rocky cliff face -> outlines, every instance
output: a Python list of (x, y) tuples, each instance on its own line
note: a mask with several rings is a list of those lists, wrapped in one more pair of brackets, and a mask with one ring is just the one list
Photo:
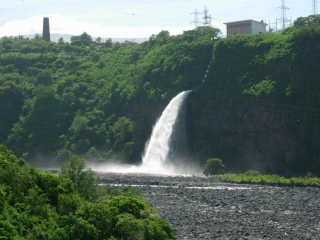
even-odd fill
[(319, 75), (320, 47), (319, 43), (320, 35), (320, 28), (316, 26), (308, 26), (293, 28), (280, 34), (270, 34), (255, 36), (236, 36), (232, 38), (222, 39), (215, 44), (213, 62), (207, 81), (190, 97), (188, 119), (190, 131), (191, 148), (194, 156), (202, 161), (212, 157), (219, 157), (224, 160), (228, 168), (235, 170), (243, 170), (254, 169), (283, 174), (320, 174), (320, 112)]
[(320, 113), (315, 109), (311, 109), (290, 105), (280, 104), (252, 99), (243, 100), (227, 99), (215, 99), (208, 102), (201, 98), (201, 91), (192, 95), (189, 102), (189, 127), (190, 131), (189, 138), (191, 143), (190, 146), (195, 157), (204, 161), (208, 158), (213, 157), (219, 157), (223, 159), (228, 167), (234, 170), (242, 170), (255, 169), (265, 171), (275, 171), (282, 174), (286, 174), (308, 172), (317, 172), (320, 168), (319, 160), (320, 152), (320, 145), (318, 140), (320, 136)]

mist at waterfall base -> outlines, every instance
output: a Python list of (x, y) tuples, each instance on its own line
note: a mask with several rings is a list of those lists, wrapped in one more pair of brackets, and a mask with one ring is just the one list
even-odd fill
[(142, 164), (138, 166), (120, 164), (103, 164), (89, 163), (88, 167), (95, 171), (100, 172), (136, 174), (169, 175), (190, 175), (199, 173), (199, 169), (195, 166), (191, 166), (191, 164), (186, 164), (186, 159), (177, 153), (175, 145), (180, 145), (176, 143), (182, 141), (181, 145), (185, 145), (186, 140), (186, 131), (185, 124), (181, 123), (185, 121), (185, 103), (187, 98), (191, 91), (185, 91), (180, 93), (170, 101), (153, 128), (151, 136), (146, 146), (142, 159)]

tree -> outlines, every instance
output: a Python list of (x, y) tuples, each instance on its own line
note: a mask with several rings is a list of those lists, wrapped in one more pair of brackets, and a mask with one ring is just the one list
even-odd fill
[(5, 142), (15, 122), (17, 122), (19, 118), (20, 113), (21, 113), (24, 100), (23, 92), (19, 86), (13, 82), (9, 81), (1, 84), (0, 87), (0, 142)]
[(134, 143), (133, 134), (135, 130), (135, 128), (134, 124), (129, 118), (125, 117), (121, 117), (112, 125), (111, 130), (111, 131), (114, 141), (114, 143), (112, 147), (114, 151), (119, 153), (130, 158), (131, 153), (132, 155), (131, 148), (132, 150), (131, 145), (135, 144)]
[(72, 36), (71, 39), (71, 44), (76, 45), (89, 45), (93, 43), (93, 40), (91, 36), (85, 32), (83, 33), (79, 36)]
[(107, 48), (111, 48), (113, 45), (112, 39), (110, 38), (109, 38), (105, 41), (104, 46)]
[(97, 187), (97, 178), (95, 174), (90, 170), (85, 168), (85, 161), (81, 157), (73, 156), (64, 164), (64, 165), (61, 172), (61, 175), (71, 179), (76, 191), (80, 193), (83, 196), (88, 199), (92, 199), (96, 197), (97, 191), (96, 193)]
[(19, 152), (28, 151), (32, 153), (36, 152), (41, 153), (50, 153), (62, 146), (61, 145), (59, 138), (67, 129), (66, 113), (64, 111), (64, 107), (61, 102), (57, 97), (54, 90), (50, 87), (41, 86), (35, 89), (33, 98), (26, 102), (24, 107), (26, 111), (24, 116), (20, 118), (12, 130), (11, 134), (8, 141)]
[(312, 16), (305, 17), (301, 17), (297, 19), (294, 23), (295, 28), (296, 27), (300, 27), (315, 26), (319, 26), (320, 24), (320, 15), (310, 15)]
[(218, 174), (222, 174), (225, 170), (225, 167), (222, 160), (217, 158), (211, 158), (213, 159), (208, 159), (206, 164), (205, 169), (203, 173), (207, 176)]

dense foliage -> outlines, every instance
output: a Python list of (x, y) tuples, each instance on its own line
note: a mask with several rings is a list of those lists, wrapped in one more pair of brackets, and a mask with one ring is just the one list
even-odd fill
[(163, 240), (175, 239), (172, 231), (166, 222), (160, 219), (153, 209), (139, 195), (127, 193), (113, 194), (97, 187), (94, 175), (89, 171), (83, 169), (83, 162), (75, 157), (63, 170), (61, 176), (38, 171), (29, 167), (4, 147), (0, 145), (0, 239), (59, 240), (70, 240), (74, 239), (85, 240)]
[[(20, 38), (1, 38), (0, 46), (0, 141), (28, 159), (33, 159), (39, 156), (53, 157), (62, 160), (72, 152), (85, 155), (89, 158), (98, 160), (117, 159), (129, 162), (138, 162), (154, 122), (170, 99), (182, 90), (193, 89), (188, 102), (187, 124), (190, 149), (194, 159), (204, 165), (208, 158), (217, 157), (222, 158), (227, 168), (233, 170), (257, 169), (273, 173), (291, 175), (311, 173), (320, 175), (320, 98), (319, 89), (320, 36), (319, 15), (298, 19), (294, 26), (280, 33), (268, 33), (255, 36), (236, 36), (220, 40), (218, 30), (210, 28), (198, 28), (177, 36), (170, 36), (168, 32), (162, 32), (141, 44), (127, 42), (123, 44), (94, 40), (87, 34), (73, 37), (71, 43), (49, 43), (40, 39), (28, 40)], [(207, 80), (203, 85), (203, 76), (209, 62), (213, 62)]]
[(199, 79), (202, 75), (211, 56), (212, 46), (212, 38), (218, 34), (217, 30), (209, 28), (200, 28), (177, 36), (171, 36), (165, 31), (151, 37), (149, 41), (139, 44), (127, 42), (122, 44), (118, 43), (95, 41), (86, 33), (72, 38), (70, 43), (51, 43), (39, 39), (29, 40), (21, 38), (1, 38), (0, 43), (0, 142), (5, 143), (16, 152), (22, 154), (27, 158), (32, 159), (40, 155), (49, 157), (66, 155), (66, 151), (87, 155), (98, 160), (112, 158), (129, 161), (138, 161), (153, 124), (165, 104), (178, 92), (184, 89), (189, 89), (199, 84)]
[(311, 173), (320, 175), (320, 79), (320, 70), (319, 66), (320, 58), (320, 33), (319, 16), (311, 16), (306, 18), (299, 18), (294, 26), (281, 33), (270, 33), (253, 36), (240, 35), (220, 40), (215, 44), (213, 65), (208, 80), (200, 90), (193, 94), (191, 101), (192, 129), (190, 137), (194, 154), (204, 161), (210, 157), (221, 157), (229, 170), (242, 170), (255, 169), (272, 173), (291, 175)]

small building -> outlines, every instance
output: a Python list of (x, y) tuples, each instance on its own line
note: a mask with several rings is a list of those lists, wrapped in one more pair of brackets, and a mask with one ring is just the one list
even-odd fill
[(231, 22), (225, 23), (227, 27), (227, 37), (228, 37), (239, 34), (246, 34), (253, 35), (267, 32), (267, 28), (266, 30), (267, 25), (264, 21), (246, 20), (242, 21)]

